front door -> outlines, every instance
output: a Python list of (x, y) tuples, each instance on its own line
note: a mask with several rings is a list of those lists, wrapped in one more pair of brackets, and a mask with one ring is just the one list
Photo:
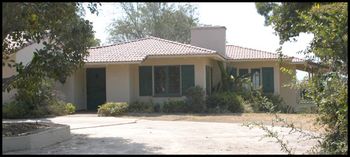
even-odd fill
[(87, 110), (94, 111), (96, 111), (97, 110), (97, 106), (102, 104), (106, 102), (106, 79), (105, 68), (87, 68), (86, 70), (87, 90)]

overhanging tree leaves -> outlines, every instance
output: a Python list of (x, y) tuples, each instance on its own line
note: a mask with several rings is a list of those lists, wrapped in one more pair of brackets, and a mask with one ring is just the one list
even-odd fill
[[(6, 62), (11, 66), (15, 67), (18, 73), (3, 81), (2, 86), (3, 91), (16, 88), (16, 80), (20, 80), (20, 78), (33, 77), (40, 79), (49, 78), (63, 82), (74, 71), (83, 64), (84, 59), (88, 54), (87, 49), (93, 45), (94, 34), (91, 23), (78, 15), (83, 14), (83, 7), (81, 3), (2, 3), (2, 46), (3, 66), (7, 66)], [(24, 65), (8, 60), (10, 56), (15, 54), (18, 50), (31, 43), (44, 43), (44, 48), (35, 50), (35, 52), (25, 52), (28, 53), (34, 53), (34, 57), (28, 65)], [(97, 12), (97, 4), (91, 3), (88, 7), (92, 13)]]
[(309, 46), (304, 52), (306, 54), (313, 54), (320, 59), (319, 63), (331, 68), (327, 73), (321, 72), (317, 72), (309, 82), (306, 87), (309, 91), (308, 95), (319, 106), (319, 123), (326, 127), (326, 133), (321, 144), (322, 151), (326, 153), (339, 154), (347, 154), (348, 146), (348, 103), (347, 98), (348, 84), (347, 85), (348, 76), (348, 7), (347, 3), (256, 3), (257, 12), (264, 16), (266, 25), (271, 25), (280, 38), (281, 45), (287, 41), (293, 40), (301, 33), (312, 33), (314, 37)]
[(196, 8), (191, 5), (187, 4), (183, 5), (178, 5), (166, 3), (121, 3), (120, 5), (126, 16), (121, 19), (114, 20), (109, 29), (108, 29), (110, 37), (108, 42), (113, 43), (131, 40), (145, 37), (148, 35), (154, 36), (170, 40), (177, 41), (185, 43), (189, 43), (190, 39), (190, 28), (198, 25), (198, 19), (196, 16)]

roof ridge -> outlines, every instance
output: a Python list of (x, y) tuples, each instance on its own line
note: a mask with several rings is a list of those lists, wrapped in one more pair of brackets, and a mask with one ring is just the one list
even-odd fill
[(151, 38), (158, 40), (167, 42), (179, 45), (186, 46), (201, 50), (212, 52), (217, 52), (217, 51), (205, 48), (195, 46), (188, 44), (182, 43), (175, 41), (165, 39), (152, 36), (148, 36)]
[(121, 42), (109, 45), (99, 46), (89, 48), (91, 49), (95, 49), (109, 47), (119, 45), (130, 43), (143, 40), (150, 38), (148, 37), (143, 37), (145, 38), (140, 38), (128, 41)]
[[(275, 55), (279, 55), (276, 53), (270, 52), (268, 51), (255, 49), (241, 46), (239, 46), (231, 44), (227, 44), (226, 46), (233, 46), (242, 48), (252, 50), (258, 51), (271, 54)], [(290, 58), (295, 56), (289, 56), (282, 54), (284, 56)]]

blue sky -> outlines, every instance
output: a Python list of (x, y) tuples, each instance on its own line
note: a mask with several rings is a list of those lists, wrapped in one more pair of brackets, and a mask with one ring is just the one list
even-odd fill
[[(279, 47), (279, 41), (278, 36), (274, 35), (274, 32), (271, 26), (268, 27), (264, 26), (264, 17), (259, 15), (256, 10), (254, 3), (189, 3), (197, 7), (199, 22), (202, 24), (221, 25), (226, 27), (226, 38), (229, 44), (231, 44), (245, 47), (273, 52)], [(109, 24), (115, 19), (122, 17), (123, 15), (122, 11), (117, 3), (102, 3), (102, 6), (98, 6), (100, 11), (98, 16), (95, 15), (91, 15), (89, 11), (86, 12), (86, 19), (90, 20), (93, 24), (96, 37), (101, 40), (103, 45), (107, 45), (108, 32), (106, 30)], [(285, 55), (302, 58), (306, 57), (302, 54), (298, 54), (297, 52), (306, 48), (312, 39), (312, 35), (306, 34), (302, 34), (296, 39), (299, 41), (285, 43), (282, 50)], [(297, 75), (298, 81), (308, 74), (301, 71), (297, 71)]]

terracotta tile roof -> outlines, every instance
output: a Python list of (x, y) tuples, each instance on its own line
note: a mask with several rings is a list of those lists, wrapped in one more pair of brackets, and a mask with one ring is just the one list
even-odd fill
[[(243, 60), (274, 60), (278, 59), (279, 55), (276, 53), (269, 52), (255, 49), (248, 48), (232, 45), (226, 45), (226, 53), (227, 59), (232, 60), (238, 60), (236, 61)], [(292, 62), (303, 62), (304, 60), (299, 58), (283, 55), (283, 59), (284, 58), (292, 59)]]
[[(198, 55), (218, 55), (225, 59), (238, 61), (241, 60), (274, 60), (278, 59), (278, 54), (270, 52), (258, 50), (254, 49), (231, 45), (226, 45), (226, 56), (223, 56), (219, 53), (213, 50), (208, 49), (194, 46), (173, 41), (163, 39), (155, 37), (150, 36), (148, 37), (126, 42), (106, 46), (94, 47), (89, 49), (90, 55), (86, 59), (87, 64), (88, 63), (125, 62), (140, 62), (144, 60), (148, 56), (159, 56)], [(306, 61), (299, 58), (291, 57), (284, 55), (283, 58), (287, 58), (292, 59), (293, 63), (298, 63)]]
[(150, 36), (148, 37), (139, 39), (128, 42), (120, 43), (112, 45), (91, 48), (89, 49), (90, 55), (86, 59), (86, 63), (109, 62), (139, 62), (144, 60), (147, 56), (168, 55), (209, 55), (218, 54), (216, 51), (208, 49), (181, 43), (163, 39)]

